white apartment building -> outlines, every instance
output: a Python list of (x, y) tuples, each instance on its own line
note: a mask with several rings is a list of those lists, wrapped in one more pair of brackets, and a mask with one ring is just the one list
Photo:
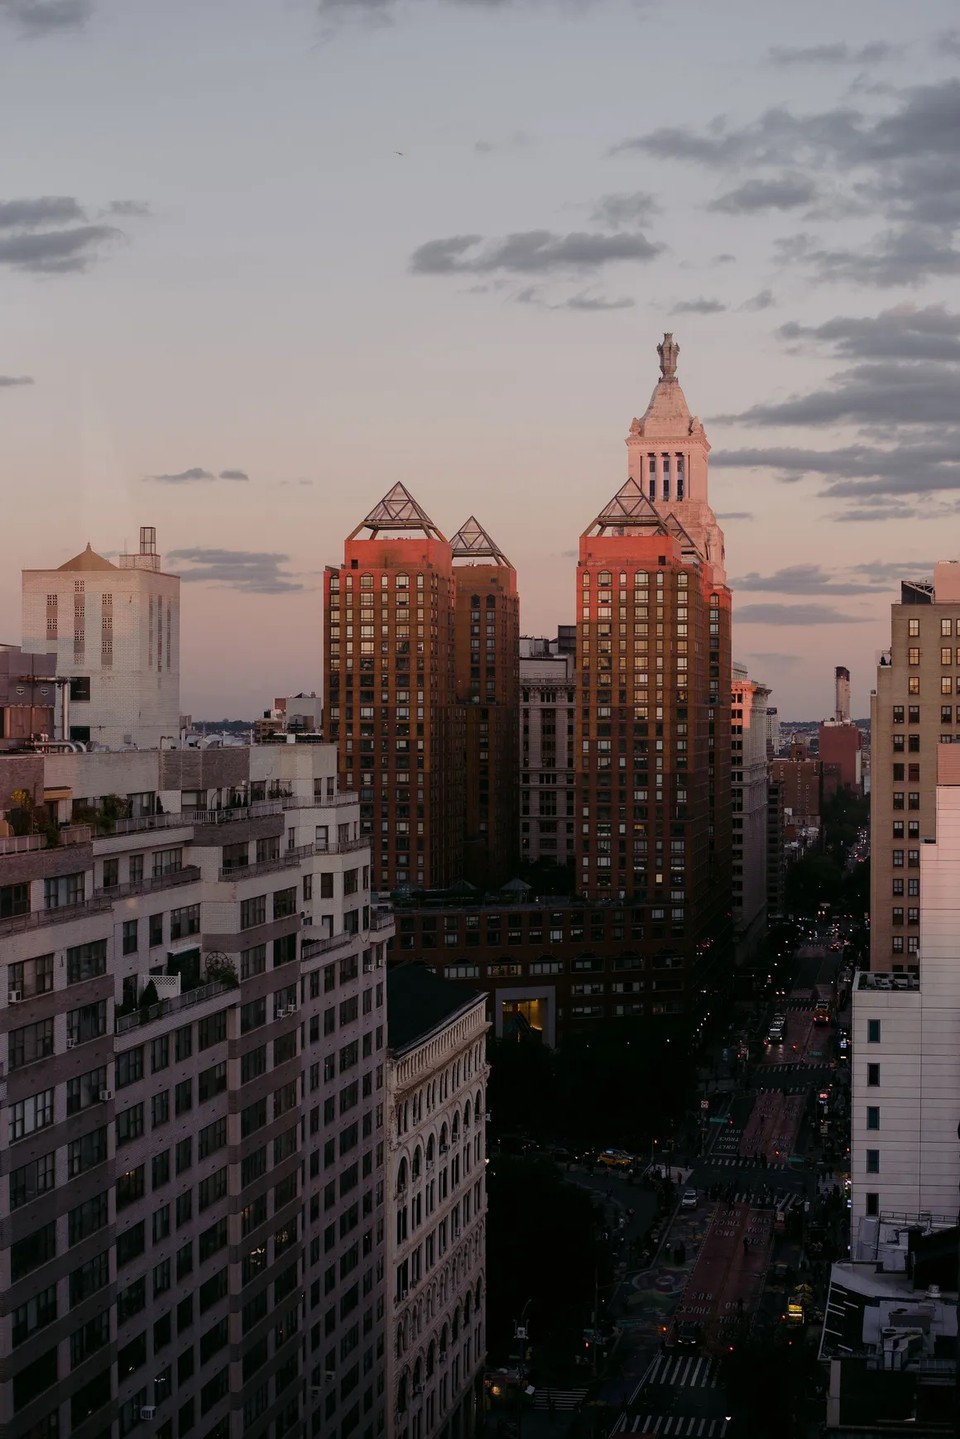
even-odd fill
[(957, 893), (960, 886), (960, 746), (938, 745), (936, 754), (935, 837), (920, 842), (919, 885), (921, 895), (919, 975), (903, 972), (862, 972), (856, 976), (853, 995), (853, 1055), (851, 1140), (852, 1230), (854, 1244), (867, 1255), (887, 1229), (889, 1216), (921, 1218), (936, 1225), (957, 1223), (960, 1152), (956, 1131), (960, 1112), (960, 969), (958, 965)]
[(62, 721), (64, 739), (116, 748), (132, 745), (151, 750), (180, 737), (180, 579), (162, 571), (153, 526), (140, 529), (140, 551), (121, 555), (116, 565), (90, 547), (57, 568), (22, 572), (23, 646), (25, 652), (57, 654), (57, 675), (70, 680)]
[(557, 642), (540, 638), (520, 637), (521, 742), (521, 856), (525, 861), (554, 860), (562, 866), (573, 862), (575, 817), (574, 788), (575, 654), (558, 651)]
[(388, 979), (389, 1045), (387, 1067), (389, 1134), (388, 1162), (392, 1217), (387, 1243), (388, 1330), (393, 1340), (387, 1355), (387, 1433), (390, 1439), (468, 1439), (478, 1431), (485, 1355), (485, 1149), (487, 996), (483, 993), (441, 978), (417, 963), (392, 967)]
[(331, 746), (288, 744), (198, 751), (0, 755), (0, 813), (18, 834), (0, 837), (0, 1433), (7, 1439), (119, 1439), (136, 1431), (160, 1439), (302, 1439), (375, 1439), (386, 1432), (385, 1220), (383, 1119), (386, 1030), (384, 954), (393, 919), (370, 910), (368, 842), (360, 836), (356, 796), (337, 793), (336, 752)]
[(767, 910), (768, 816), (767, 705), (770, 689), (749, 678), (746, 667), (734, 662), (732, 669), (731, 750), (732, 784), (733, 911), (738, 964), (751, 955), (765, 934)]

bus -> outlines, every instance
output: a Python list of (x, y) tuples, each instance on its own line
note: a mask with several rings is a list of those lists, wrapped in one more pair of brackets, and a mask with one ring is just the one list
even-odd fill
[(818, 984), (814, 991), (814, 1025), (827, 1025), (831, 1024), (832, 992), (830, 985)]

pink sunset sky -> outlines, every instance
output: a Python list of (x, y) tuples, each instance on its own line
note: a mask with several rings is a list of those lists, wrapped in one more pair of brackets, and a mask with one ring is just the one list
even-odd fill
[(679, 379), (712, 444), (711, 499), (725, 529), (737, 658), (768, 683), (785, 718), (829, 713), (835, 664), (851, 668), (855, 714), (863, 715), (900, 575), (930, 576), (934, 560), (958, 557), (960, 366), (960, 38), (948, 0), (908, 8), (883, 0), (784, 7), (757, 0), (656, 5), (615, 0), (57, 0), (0, 0), (0, 102), (11, 143), (0, 180), (0, 449), (4, 502), (0, 527), (0, 640), (20, 639), (19, 569), (56, 565), (90, 542), (106, 554), (135, 544), (139, 524), (155, 524), (167, 568), (184, 576), (182, 706), (197, 717), (253, 716), (281, 693), (320, 688), (321, 568), (340, 557), (343, 538), (396, 479), (404, 482), (447, 535), (474, 512), (518, 567), (525, 632), (548, 633), (572, 617), (577, 537), (626, 476), (625, 436), (657, 380), (656, 342), (671, 329), (680, 343)]

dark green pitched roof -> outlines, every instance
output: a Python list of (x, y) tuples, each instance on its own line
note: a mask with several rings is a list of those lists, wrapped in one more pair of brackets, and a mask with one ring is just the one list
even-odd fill
[(444, 979), (432, 973), (418, 962), (388, 967), (387, 979), (388, 1046), (395, 1053), (410, 1047), (427, 1036), (444, 1023), (471, 1006), (484, 992), (465, 982)]

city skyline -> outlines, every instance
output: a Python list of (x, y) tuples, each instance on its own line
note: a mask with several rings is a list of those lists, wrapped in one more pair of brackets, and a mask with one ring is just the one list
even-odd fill
[(107, 556), (130, 546), (141, 523), (159, 526), (168, 568), (184, 577), (183, 704), (188, 713), (254, 716), (277, 694), (320, 687), (321, 575), (349, 531), (394, 481), (402, 481), (449, 537), (473, 511), (517, 564), (523, 632), (552, 633), (570, 614), (577, 536), (626, 475), (623, 444), (657, 380), (655, 345), (666, 329), (680, 341), (680, 383), (712, 439), (711, 479), (734, 600), (734, 651), (788, 719), (831, 714), (834, 665), (851, 668), (854, 715), (863, 716), (901, 575), (928, 578), (953, 547), (940, 537), (960, 475), (953, 456), (960, 347), (960, 177), (951, 153), (960, 117), (950, 7), (934, 2), (909, 15), (891, 5), (811, 6), (801, 41), (787, 16), (741, 2), (736, 26), (700, 3), (683, 12), (617, 2), (263, 4), (240, 0), (206, 7), (18, 2), (0, 5), (0, 67), (5, 105), (29, 140), (9, 162), (0, 198), (0, 413), (10, 494), (0, 552), (0, 641), (20, 640), (19, 569), (57, 566), (89, 542)]

